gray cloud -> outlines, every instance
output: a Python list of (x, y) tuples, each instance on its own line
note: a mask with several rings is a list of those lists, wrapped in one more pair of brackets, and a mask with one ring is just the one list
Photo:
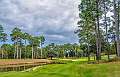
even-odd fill
[(4, 24), (5, 24), (6, 31), (9, 27), (9, 30), (13, 29), (16, 25), (24, 31), (28, 32), (32, 34), (44, 34), (47, 38), (47, 42), (53, 42), (55, 41), (57, 43), (65, 43), (69, 42), (72, 43), (78, 41), (76, 36), (74, 35), (74, 31), (76, 27), (76, 22), (78, 18), (78, 10), (77, 8), (79, 0), (0, 0), (0, 22)]

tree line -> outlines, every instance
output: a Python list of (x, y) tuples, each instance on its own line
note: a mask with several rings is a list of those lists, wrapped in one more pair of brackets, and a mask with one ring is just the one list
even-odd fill
[(30, 59), (28, 58), (35, 59), (53, 57), (60, 58), (77, 57), (79, 57), (86, 56), (86, 55), (85, 51), (81, 50), (80, 46), (77, 44), (76, 43), (74, 44), (66, 43), (68, 44), (58, 44), (52, 43), (45, 46), (44, 43), (45, 43), (45, 39), (44, 35), (35, 36), (28, 34), (30, 33), (24, 32), (19, 28), (15, 27), (9, 34), (9, 36), (7, 32), (6, 34), (5, 31), (2, 25), (0, 25), (0, 58), (3, 59)]
[[(43, 35), (35, 36), (28, 34), (30, 33), (22, 32), (22, 30), (16, 27), (12, 30), (10, 35), (11, 41), (14, 43), (12, 44), (6, 44), (6, 41), (8, 41), (8, 34), (4, 32), (4, 29), (2, 25), (0, 25), (0, 44), (1, 42), (0, 51), (2, 52), (0, 52), (2, 60), (4, 58), (12, 58), (16, 59), (27, 58), (31, 58), (33, 59), (38, 58), (42, 58), (42, 45), (44, 44), (45, 38)], [(39, 55), (38, 51), (37, 53), (39, 47), (40, 51), (41, 54)]]
[(110, 55), (112, 54), (116, 54), (116, 56), (120, 57), (120, 33), (119, 29), (120, 29), (119, 25), (120, 21), (120, 1), (118, 0), (81, 0), (81, 2), (78, 8), (79, 8), (79, 18), (80, 18), (78, 22), (78, 30), (74, 32), (78, 35), (79, 39), (80, 46), (86, 45), (87, 48), (88, 58), (91, 53), (90, 51), (94, 49), (94, 54), (96, 54), (96, 60), (101, 60), (101, 57), (102, 53), (106, 53), (107, 56), (108, 54), (108, 60), (110, 60)]

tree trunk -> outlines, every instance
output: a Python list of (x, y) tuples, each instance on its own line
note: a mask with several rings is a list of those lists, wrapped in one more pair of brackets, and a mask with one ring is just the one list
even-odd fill
[(90, 60), (90, 52), (89, 43), (88, 45), (88, 49), (87, 47), (88, 51), (88, 63)]
[[(119, 15), (119, 14), (117, 14), (116, 1), (117, 0), (113, 0), (114, 6), (114, 16), (115, 20), (116, 32), (116, 38), (117, 50), (117, 56), (120, 57), (120, 49), (119, 46), (120, 48), (119, 43), (119, 23), (117, 19), (118, 19)], [(116, 16), (118, 15), (118, 17)]]
[(99, 0), (96, 0), (96, 13), (97, 15), (96, 20), (97, 18), (96, 23), (96, 45), (97, 47), (96, 58), (99, 62), (100, 59), (101, 51), (101, 40), (100, 33), (100, 29), (99, 25), (100, 27), (99, 22), (99, 14), (98, 16), (99, 12)]
[(26, 44), (26, 39), (25, 41), (25, 59), (27, 58), (26, 55), (27, 57), (27, 53)]
[(32, 59), (34, 59), (34, 49), (32, 44)]
[(120, 22), (119, 17), (120, 17), (119, 14), (119, 8), (120, 10), (119, 5), (120, 2), (118, 2), (118, 14), (117, 12), (118, 16), (117, 20), (118, 18), (117, 24), (118, 22), (117, 26), (118, 24), (117, 29), (118, 33), (117, 31), (118, 35), (117, 38), (118, 40), (118, 55), (120, 58), (120, 42), (119, 29), (119, 20)]
[(19, 53), (18, 42), (18, 38), (17, 40), (17, 59), (19, 59)]
[(1, 48), (2, 52), (2, 60), (4, 57), (3, 52), (3, 48)]
[(20, 47), (20, 60), (21, 58), (21, 51), (22, 51)]
[[(2, 52), (2, 60), (4, 57), (3, 53), (4, 54), (3, 52), (3, 48), (1, 48)], [(3, 44), (2, 43), (2, 45), (3, 45)]]
[(39, 57), (38, 46), (37, 48), (37, 53), (36, 58), (40, 58)]
[(17, 59), (19, 59), (19, 53), (18, 44), (17, 47)]
[(107, 19), (106, 6), (106, 2), (105, 4), (106, 0), (104, 0), (104, 11), (105, 15), (104, 13), (105, 18), (104, 16), (105, 23), (106, 35), (107, 48), (108, 55), (107, 53), (108, 57), (108, 61), (110, 58), (110, 51), (108, 38), (108, 30)]
[(41, 60), (42, 58), (42, 43), (41, 45)]
[(16, 44), (15, 46), (15, 50), (14, 55), (14, 60), (16, 57)]

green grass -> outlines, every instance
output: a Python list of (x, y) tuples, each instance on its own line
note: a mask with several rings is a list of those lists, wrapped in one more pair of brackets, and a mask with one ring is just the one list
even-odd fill
[[(88, 61), (88, 57), (81, 57), (78, 59), (67, 58), (65, 59), (58, 59), (58, 60), (71, 61), (86, 61), (84, 62)], [(104, 60), (108, 60), (108, 55), (104, 55), (100, 57), (102, 58), (100, 59)], [(115, 55), (110, 55), (110, 57), (111, 59), (117, 56)], [(94, 61), (94, 57), (90, 57), (90, 60), (93, 61)], [(56, 59), (57, 59), (57, 58), (56, 57)]]
[[(69, 58), (63, 59), (59, 59), (57, 60), (69, 61), (83, 61), (81, 62), (85, 61), (84, 62), (88, 61), (88, 57), (80, 57), (82, 58), (75, 59)], [(93, 62), (94, 58), (95, 57), (90, 57), (90, 61), (91, 59)]]
[(116, 63), (100, 64), (89, 64), (83, 63), (76, 61), (78, 62), (73, 62), (69, 61), (71, 62), (65, 62), (68, 64), (56, 64), (46, 65), (35, 70), (30, 72), (12, 72), (0, 73), (0, 77), (120, 77), (120, 64), (118, 63), (114, 64)]

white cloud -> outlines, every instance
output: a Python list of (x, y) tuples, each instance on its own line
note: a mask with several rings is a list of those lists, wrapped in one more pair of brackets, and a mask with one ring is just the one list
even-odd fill
[[(76, 26), (76, 21), (78, 17), (78, 6), (79, 0), (0, 0), (0, 21), (3, 23), (9, 24), (8, 25), (4, 27), (8, 28), (12, 28), (11, 29), (15, 27), (15, 25), (19, 25), (19, 27), (23, 30), (27, 32), (29, 32), (33, 34), (38, 32), (41, 33), (45, 34), (47, 36), (51, 36), (50, 38), (52, 39), (53, 37), (64, 42), (76, 41), (74, 37), (71, 35), (75, 34), (73, 33)], [(70, 40), (64, 40), (65, 38), (69, 39)], [(74, 39), (71, 40), (71, 38), (72, 38)]]

